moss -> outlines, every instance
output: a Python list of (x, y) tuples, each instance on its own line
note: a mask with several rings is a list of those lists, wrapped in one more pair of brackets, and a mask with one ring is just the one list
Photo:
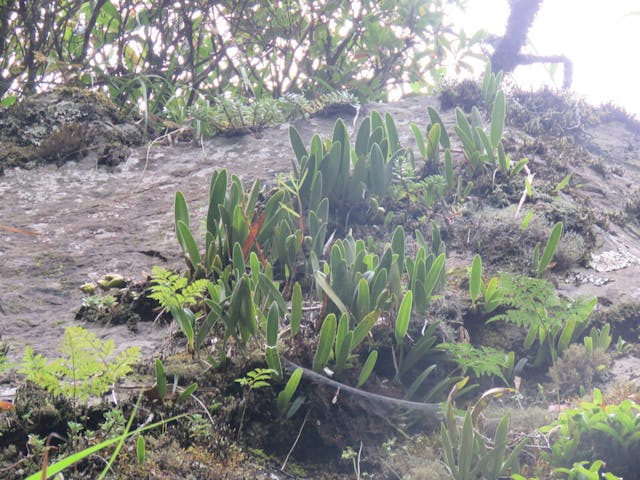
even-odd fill
[(585, 127), (601, 123), (602, 117), (597, 108), (580, 99), (567, 94), (553, 91), (547, 87), (536, 91), (528, 91), (517, 89), (511, 92), (507, 118), (508, 124), (521, 129), (531, 135), (537, 136), (544, 135), (558, 138), (567, 136), (576, 137), (583, 135)]
[(0, 123), (0, 166), (31, 166), (44, 162), (52, 162), (59, 163), (84, 157), (89, 153), (96, 153), (98, 163), (112, 164), (127, 157), (120, 149), (124, 146), (138, 145), (143, 137), (138, 127), (132, 123), (127, 121), (115, 105), (102, 93), (89, 90), (69, 87), (64, 87), (28, 97), (18, 104), (4, 110)]
[(599, 349), (595, 349), (590, 355), (583, 344), (572, 344), (563, 353), (560, 359), (549, 369), (548, 374), (559, 391), (564, 397), (580, 393), (580, 388), (583, 387), (586, 391), (590, 391), (596, 382), (604, 380), (605, 373), (612, 360), (609, 354)]
[[(440, 458), (437, 444), (432, 437), (420, 434), (401, 441), (393, 438), (383, 443), (371, 456), (379, 459), (380, 469), (375, 471), (383, 478), (401, 478), (409, 480), (436, 480), (452, 478)], [(363, 470), (368, 473), (372, 473), (365, 469)], [(379, 478), (375, 474), (373, 478)]]
[(471, 112), (473, 106), (481, 107), (485, 104), (482, 97), (480, 85), (475, 80), (464, 80), (460, 82), (453, 82), (444, 84), (439, 94), (440, 105), (443, 110), (448, 110), (459, 107), (467, 113)]
[(621, 303), (615, 303), (609, 307), (596, 310), (593, 315), (594, 321), (602, 325), (607, 323), (611, 324), (611, 333), (614, 338), (618, 336), (622, 337), (625, 341), (632, 342), (637, 342), (638, 336), (640, 332), (640, 327), (638, 324), (638, 318), (640, 318), (640, 302), (623, 302)]

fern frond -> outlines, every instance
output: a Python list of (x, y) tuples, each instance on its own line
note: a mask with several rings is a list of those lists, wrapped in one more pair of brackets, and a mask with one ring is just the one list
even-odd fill
[(157, 301), (164, 309), (169, 310), (173, 308), (181, 309), (188, 306), (197, 304), (203, 300), (205, 293), (211, 284), (210, 280), (204, 279), (200, 279), (190, 283), (187, 278), (179, 274), (173, 273), (160, 267), (154, 266), (152, 269), (152, 280), (151, 292), (148, 296)]

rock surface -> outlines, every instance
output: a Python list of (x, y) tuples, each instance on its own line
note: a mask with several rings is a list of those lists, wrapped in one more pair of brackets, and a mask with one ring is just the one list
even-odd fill
[[(21, 357), (24, 345), (31, 344), (38, 352), (46, 354), (56, 346), (66, 326), (72, 322), (84, 296), (79, 287), (108, 273), (116, 273), (134, 281), (142, 281), (153, 265), (182, 268), (184, 264), (173, 231), (173, 198), (176, 190), (184, 191), (192, 213), (192, 228), (203, 218), (210, 176), (214, 170), (225, 168), (241, 177), (245, 185), (257, 178), (272, 182), (277, 174), (288, 175), (293, 154), (289, 145), (288, 124), (252, 135), (208, 140), (203, 146), (157, 146), (136, 149), (126, 161), (114, 168), (96, 167), (95, 161), (89, 158), (57, 167), (50, 164), (32, 170), (8, 169), (0, 179), (0, 314), (2, 339), (11, 346), (10, 357)], [(594, 226), (595, 245), (591, 262), (585, 267), (574, 265), (558, 279), (559, 286), (568, 296), (595, 295), (600, 299), (600, 312), (608, 321), (618, 305), (640, 306), (640, 285), (635, 280), (640, 272), (640, 235), (637, 185), (640, 185), (640, 135), (621, 122), (613, 121), (585, 129), (584, 134), (590, 141), (587, 150), (592, 158), (567, 158), (563, 160), (573, 172), (573, 184), (549, 201), (553, 203), (586, 203), (606, 221)], [(414, 122), (423, 129), (427, 122), (427, 106), (439, 107), (435, 98), (413, 97), (390, 104), (366, 107), (394, 115), (403, 144), (412, 144), (409, 123)], [(101, 337), (112, 337), (120, 348), (138, 344), (146, 355), (151, 354), (166, 333), (164, 327), (140, 322), (137, 335), (123, 327), (89, 327)], [(294, 122), (306, 143), (313, 133), (330, 134), (336, 117), (317, 117)], [(532, 172), (550, 161), (554, 151), (531, 157)], [(469, 250), (450, 253), (460, 265), (469, 265), (473, 252)], [(626, 323), (626, 331), (637, 330), (638, 318), (617, 318)], [(442, 113), (448, 128), (452, 132), (453, 111)], [(594, 168), (594, 159), (606, 163), (606, 170)], [(355, 118), (346, 118), (350, 127)], [(640, 309), (630, 308), (626, 312), (636, 312)]]

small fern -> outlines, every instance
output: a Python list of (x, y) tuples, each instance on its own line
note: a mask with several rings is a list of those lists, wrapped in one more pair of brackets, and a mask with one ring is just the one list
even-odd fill
[(171, 272), (161, 267), (155, 266), (152, 269), (152, 284), (151, 289), (152, 293), (147, 296), (157, 301), (165, 309), (169, 311), (174, 308), (182, 309), (187, 306), (199, 304), (203, 299), (206, 291), (211, 284), (210, 280), (204, 279), (196, 280), (190, 283), (187, 278), (179, 274)]
[(485, 346), (475, 347), (471, 343), (465, 342), (455, 343), (443, 342), (435, 348), (445, 351), (453, 361), (459, 365), (463, 375), (466, 375), (470, 369), (476, 377), (487, 376), (493, 376), (498, 377), (508, 384), (506, 377), (513, 368), (513, 357), (501, 350)]
[(78, 401), (84, 401), (91, 396), (100, 396), (109, 390), (114, 383), (125, 376), (131, 371), (131, 367), (139, 360), (140, 352), (140, 347), (130, 347), (114, 357), (115, 346), (113, 340), (101, 341), (94, 334), (81, 327), (72, 326), (67, 328), (61, 342), (60, 349), (62, 357), (50, 360), (35, 352), (30, 346), (26, 346), (23, 358), (23, 363), (20, 371), (31, 381), (55, 395), (61, 395), (72, 400), (74, 407)]
[(597, 302), (597, 298), (577, 298), (572, 303), (560, 298), (553, 284), (546, 280), (510, 274), (501, 274), (499, 278), (499, 288), (502, 293), (502, 305), (508, 307), (506, 311), (491, 318), (488, 322), (507, 321), (515, 324), (528, 330), (524, 343), (524, 349), (530, 349), (537, 341), (538, 347), (534, 365), (539, 366), (549, 361), (554, 364), (556, 358), (584, 331), (588, 324), (589, 317)]

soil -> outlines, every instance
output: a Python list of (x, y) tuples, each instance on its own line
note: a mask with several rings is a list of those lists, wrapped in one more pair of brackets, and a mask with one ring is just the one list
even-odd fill
[[(173, 199), (176, 190), (184, 192), (190, 207), (192, 226), (205, 216), (209, 180), (213, 171), (225, 168), (240, 177), (246, 186), (258, 178), (272, 184), (278, 174), (289, 175), (292, 157), (287, 124), (244, 136), (212, 138), (201, 145), (157, 145), (135, 148), (126, 160), (114, 166), (97, 165), (96, 158), (90, 156), (56, 165), (49, 162), (34, 169), (6, 168), (0, 179), (0, 297), (1, 338), (9, 347), (8, 358), (18, 360), (27, 344), (46, 356), (54, 356), (65, 327), (76, 323), (75, 316), (87, 295), (79, 287), (110, 274), (120, 274), (131, 286), (144, 284), (153, 265), (177, 270), (186, 267), (173, 232)], [(640, 128), (625, 116), (602, 115), (597, 122), (583, 122), (577, 135), (547, 137), (525, 133), (513, 124), (507, 126), (507, 137), (530, 157), (529, 167), (537, 176), (533, 186), (540, 191), (525, 204), (517, 219), (513, 219), (523, 180), (513, 190), (472, 196), (466, 211), (447, 219), (448, 269), (465, 269), (476, 252), (493, 259), (493, 272), (505, 269), (525, 271), (534, 244), (545, 239), (553, 222), (562, 220), (571, 236), (550, 275), (561, 292), (571, 298), (581, 295), (599, 297), (595, 322), (611, 322), (613, 335), (635, 345), (640, 331), (640, 286), (635, 282), (640, 270)], [(153, 321), (153, 314), (105, 325), (90, 323), (83, 325), (101, 338), (113, 339), (119, 349), (138, 345), (146, 358), (154, 357), (170, 334), (170, 328)], [(423, 127), (428, 123), (427, 107), (440, 108), (437, 98), (413, 97), (389, 104), (370, 105), (345, 119), (349, 126), (373, 109), (394, 116), (403, 145), (413, 145), (410, 122)], [(293, 123), (307, 144), (314, 133), (329, 137), (337, 116), (305, 118)], [(629, 355), (616, 360), (609, 383), (632, 381), (640, 389), (636, 368), (638, 345)], [(524, 212), (531, 207), (536, 211), (535, 220), (525, 234), (519, 229)], [(572, 182), (557, 194), (551, 190), (568, 171), (572, 172)], [(454, 111), (441, 112), (450, 133), (453, 129)], [(249, 478), (281, 478), (272, 473), (256, 474), (257, 466)]]

